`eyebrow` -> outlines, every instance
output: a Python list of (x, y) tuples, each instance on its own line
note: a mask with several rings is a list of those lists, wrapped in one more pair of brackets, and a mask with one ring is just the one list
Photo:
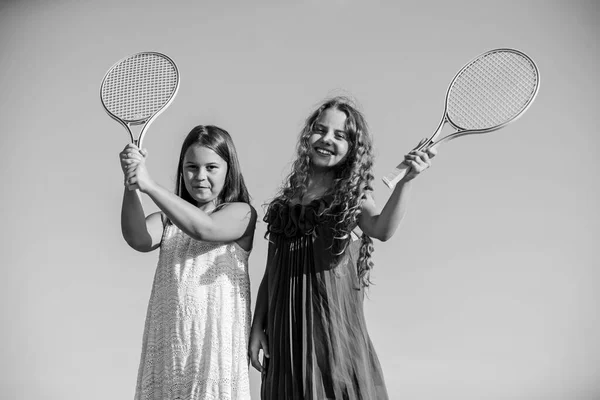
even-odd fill
[(183, 165), (196, 165), (194, 166), (201, 165), (205, 165), (209, 166), (214, 165), (218, 166), (221, 164), (216, 161), (211, 161), (201, 164), (203, 163), (197, 163), (193, 161), (187, 161), (183, 163), (185, 164)]
[[(318, 122), (316, 122), (314, 126), (317, 127), (325, 128), (327, 129), (328, 127)], [(347, 134), (349, 133), (345, 130), (334, 130), (334, 132), (338, 133), (342, 133)]]

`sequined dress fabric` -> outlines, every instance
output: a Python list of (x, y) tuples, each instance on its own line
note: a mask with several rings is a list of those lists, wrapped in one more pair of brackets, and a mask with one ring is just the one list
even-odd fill
[(320, 400), (324, 399), (355, 400), (388, 400), (382, 369), (367, 331), (363, 308), (364, 292), (360, 285), (356, 268), (361, 242), (357, 237), (349, 245), (341, 257), (335, 258), (336, 245), (333, 234), (334, 219), (320, 214), (327, 206), (327, 199), (318, 199), (307, 205), (292, 204), (277, 200), (270, 204), (265, 220), (268, 224), (269, 246), (266, 274), (267, 278), (268, 306), (266, 331), (270, 354), (266, 374), (262, 376), (261, 396), (262, 400)]
[(248, 272), (248, 252), (235, 243), (217, 243), (194, 240), (174, 225), (169, 223), (164, 231), (145, 324), (142, 351), (135, 396), (135, 400), (250, 400), (247, 349), (250, 321), (250, 286)]

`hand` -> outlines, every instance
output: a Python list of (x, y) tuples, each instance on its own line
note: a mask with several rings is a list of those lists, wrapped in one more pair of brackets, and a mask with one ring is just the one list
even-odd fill
[(122, 167), (125, 177), (125, 186), (130, 190), (138, 189), (145, 193), (152, 183), (152, 181), (146, 167), (145, 163), (148, 152), (144, 149), (138, 149), (134, 144), (128, 144), (120, 154)]
[(140, 160), (145, 156), (141, 153), (138, 147), (130, 143), (119, 153), (119, 157), (123, 173), (126, 175), (132, 171)]
[[(269, 358), (268, 343), (267, 337), (264, 331), (259, 329), (252, 329), (249, 342), (248, 355), (250, 359), (252, 366), (257, 370), (262, 373), (266, 373), (266, 365), (264, 361), (264, 357)], [(262, 348), (263, 354), (263, 363), (261, 364), (259, 360), (259, 352)]]
[[(431, 159), (436, 156), (438, 150), (434, 147), (427, 147), (421, 150), (414, 150), (407, 154), (405, 157), (404, 163), (411, 167), (407, 173), (402, 180), (405, 182), (408, 182), (416, 177), (431, 166)], [(417, 146), (418, 148), (429, 139), (422, 139)]]

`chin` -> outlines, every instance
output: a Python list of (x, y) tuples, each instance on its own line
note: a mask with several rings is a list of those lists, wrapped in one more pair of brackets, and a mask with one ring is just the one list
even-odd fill
[(337, 163), (329, 160), (326, 161), (321, 159), (312, 159), (311, 161), (314, 167), (326, 169), (331, 169), (335, 168), (341, 164), (338, 161)]
[(193, 197), (195, 201), (200, 203), (204, 203), (208, 202), (212, 200), (211, 198), (207, 198), (202, 196), (193, 196)]
[(330, 166), (330, 160), (326, 160), (321, 157), (320, 157), (317, 155), (312, 155), (310, 158), (311, 164), (317, 167), (321, 167), (321, 168)]

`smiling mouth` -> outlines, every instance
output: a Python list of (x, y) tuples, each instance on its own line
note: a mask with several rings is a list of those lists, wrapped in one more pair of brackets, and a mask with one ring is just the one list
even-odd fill
[(332, 151), (325, 149), (317, 147), (314, 148), (314, 149), (316, 153), (321, 154), (319, 155), (332, 156), (335, 154)]

